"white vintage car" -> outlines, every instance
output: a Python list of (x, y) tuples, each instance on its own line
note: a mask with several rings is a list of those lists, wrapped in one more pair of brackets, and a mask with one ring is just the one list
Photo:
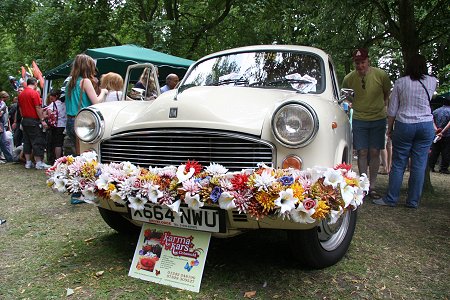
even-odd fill
[[(256, 168), (258, 164), (276, 168), (293, 168), (303, 170), (317, 166), (332, 167), (341, 163), (350, 163), (352, 156), (352, 134), (348, 115), (342, 106), (342, 100), (332, 59), (323, 51), (312, 47), (277, 45), (260, 45), (227, 50), (206, 56), (192, 65), (176, 89), (167, 92), (150, 101), (123, 101), (104, 103), (84, 109), (78, 114), (75, 125), (77, 134), (82, 142), (81, 151), (95, 150), (101, 163), (128, 162), (143, 167), (179, 166), (189, 160), (207, 166), (211, 163), (219, 164), (231, 171)], [(272, 216), (257, 219), (236, 210), (225, 210), (206, 205), (200, 209), (201, 215), (182, 205), (182, 217), (174, 221), (167, 207), (150, 203), (142, 211), (132, 210), (129, 206), (102, 199), (99, 208), (100, 214), (109, 226), (120, 232), (126, 232), (145, 222), (184, 227), (196, 230), (206, 230), (218, 237), (230, 237), (243, 232), (263, 228), (286, 230), (296, 259), (305, 265), (316, 268), (321, 268), (334, 264), (344, 256), (350, 244), (356, 224), (356, 210), (347, 210), (334, 225), (324, 220), (306, 224)], [(132, 87), (130, 82), (124, 89), (124, 95), (130, 92)], [(134, 76), (128, 75), (127, 82)]]

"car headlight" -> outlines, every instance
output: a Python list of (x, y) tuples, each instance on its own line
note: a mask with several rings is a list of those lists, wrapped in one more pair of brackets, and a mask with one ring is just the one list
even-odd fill
[(307, 103), (292, 102), (288, 102), (277, 108), (272, 118), (272, 130), (277, 140), (286, 147), (292, 148), (305, 146), (310, 143), (317, 133), (319, 127), (318, 118), (314, 110)]
[(77, 115), (75, 122), (75, 132), (79, 139), (87, 143), (93, 143), (99, 140), (103, 134), (104, 128), (104, 120), (102, 115), (97, 109), (91, 108), (85, 108), (80, 111)]

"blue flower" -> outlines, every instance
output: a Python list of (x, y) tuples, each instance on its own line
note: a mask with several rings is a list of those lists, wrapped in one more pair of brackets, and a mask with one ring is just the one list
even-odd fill
[(293, 184), (294, 182), (294, 178), (291, 176), (284, 176), (279, 179), (279, 181), (285, 186), (289, 186)]
[(214, 203), (216, 203), (220, 197), (222, 193), (222, 189), (220, 187), (216, 186), (212, 189), (212, 191), (210, 197)]

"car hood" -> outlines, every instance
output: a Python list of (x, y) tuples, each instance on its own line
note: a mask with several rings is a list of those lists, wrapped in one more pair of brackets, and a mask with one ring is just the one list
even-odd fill
[[(150, 103), (146, 101), (134, 101), (122, 109), (116, 118), (112, 130), (112, 134), (134, 129), (167, 127), (168, 128), (180, 127), (189, 128), (210, 128), (237, 131), (255, 135), (260, 135), (262, 127), (268, 113), (272, 112), (278, 103), (299, 95), (295, 91), (241, 87), (192, 87), (177, 95), (175, 90), (165, 93)], [(176, 112), (176, 117), (168, 117), (171, 110)]]

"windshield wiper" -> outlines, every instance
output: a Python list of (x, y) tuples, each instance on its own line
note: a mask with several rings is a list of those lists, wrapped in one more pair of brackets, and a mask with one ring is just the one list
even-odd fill
[(222, 80), (215, 83), (212, 85), (221, 86), (219, 85), (224, 85), (232, 83), (235, 85), (248, 85), (249, 81), (245, 79), (224, 79), (226, 80)]
[(291, 84), (292, 83), (311, 83), (310, 81), (302, 79), (296, 79), (280, 78), (282, 79), (272, 80), (267, 82), (266, 84), (269, 85), (277, 85), (287, 83)]

